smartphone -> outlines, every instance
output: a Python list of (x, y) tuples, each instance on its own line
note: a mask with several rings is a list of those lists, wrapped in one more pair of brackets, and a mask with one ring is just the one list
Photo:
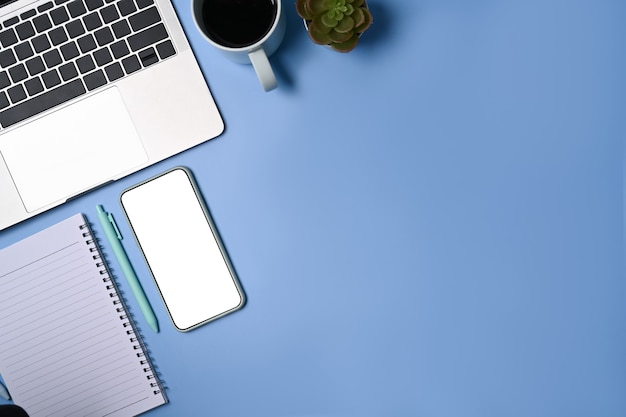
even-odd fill
[(183, 167), (176, 167), (123, 191), (120, 198), (121, 205), (175, 328), (180, 331), (188, 331), (239, 309), (245, 304), (245, 296), (212, 219), (189, 170)]

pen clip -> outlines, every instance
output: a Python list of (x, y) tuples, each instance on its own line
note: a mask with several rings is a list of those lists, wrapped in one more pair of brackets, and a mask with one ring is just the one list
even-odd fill
[(107, 216), (109, 221), (113, 227), (118, 239), (121, 240), (123, 239), (116, 223), (112, 215), (112, 213), (108, 213)]

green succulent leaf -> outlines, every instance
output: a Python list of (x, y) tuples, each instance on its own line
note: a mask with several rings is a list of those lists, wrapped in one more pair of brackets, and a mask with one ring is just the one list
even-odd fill
[(353, 6), (351, 4), (347, 4), (345, 8), (346, 9), (344, 13), (347, 15), (351, 15), (354, 11), (355, 10)]
[(341, 21), (340, 20), (334, 29), (334, 30), (340, 33), (345, 33), (352, 30), (355, 26), (355, 23), (351, 16), (345, 16)]
[(330, 12), (324, 14), (320, 16), (320, 21), (323, 25), (329, 27), (327, 28), (332, 28), (338, 25), (338, 20), (333, 17)]
[(314, 43), (322, 45), (329, 45), (332, 41), (329, 36), (329, 33), (325, 33), (319, 32), (317, 31), (312, 28), (310, 28), (309, 32), (308, 32), (311, 39)]
[(337, 8), (330, 10), (328, 13), (329, 17), (333, 18), (338, 21), (342, 20), (343, 19), (345, 14), (346, 14), (344, 9), (343, 11), (343, 8)]
[(351, 37), (356, 36), (354, 32), (353, 31), (343, 32), (344, 33), (335, 31), (337, 30), (332, 30), (328, 35), (332, 42), (335, 43), (341, 43), (345, 42), (351, 38)]
[(352, 37), (346, 41), (341, 43), (332, 43), (331, 46), (334, 50), (345, 53), (349, 52), (354, 49), (357, 45), (359, 40), (358, 36), (354, 36)]
[(323, 34), (327, 34), (333, 29), (322, 22), (324, 14), (320, 16), (316, 16), (310, 23), (309, 28), (319, 33)]
[(312, 20), (313, 16), (313, 15), (308, 9), (306, 5), (307, 4), (306, 0), (297, 0), (296, 3), (296, 10), (299, 16), (306, 20)]
[(354, 0), (353, 4), (352, 2), (353, 7), (358, 8), (363, 6), (364, 2), (364, 0)]
[(305, 0), (307, 9), (313, 16), (318, 15), (332, 9), (336, 0)]
[(352, 17), (354, 21), (355, 27), (358, 27), (362, 25), (365, 21), (365, 17), (362, 9), (360, 8), (356, 8), (351, 16)]
[(358, 34), (363, 32), (370, 27), (373, 21), (373, 18), (371, 14), (368, 9), (364, 8), (361, 8), (365, 18), (364, 22), (356, 27), (355, 30)]

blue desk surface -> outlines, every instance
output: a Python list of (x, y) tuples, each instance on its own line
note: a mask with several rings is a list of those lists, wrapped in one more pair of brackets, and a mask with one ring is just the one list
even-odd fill
[[(150, 412), (150, 416), (525, 416), (625, 416), (626, 410), (626, 294), (623, 213), (623, 177), (626, 94), (626, 3), (619, 1), (370, 0), (375, 22), (356, 50), (344, 56), (311, 43), (290, 1), (286, 1), (288, 28), (283, 46), (272, 58), (281, 86), (264, 94), (250, 66), (231, 63), (204, 42), (194, 28), (187, 0), (174, 0), (228, 129), (218, 138), (0, 233), (1, 248), (80, 211), (88, 215), (99, 234), (95, 206), (102, 203), (119, 221), (129, 253), (163, 329), (157, 335), (147, 327), (133, 298), (128, 300), (166, 387), (170, 403)], [(183, 335), (173, 328), (117, 204), (122, 189), (176, 165), (185, 165), (194, 172), (249, 299), (243, 310)]]

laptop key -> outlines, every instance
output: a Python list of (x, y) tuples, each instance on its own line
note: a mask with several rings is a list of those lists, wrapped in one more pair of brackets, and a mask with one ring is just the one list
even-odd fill
[(92, 11), (103, 6), (104, 5), (104, 1), (102, 0), (85, 0), (88, 10)]
[(92, 13), (83, 17), (83, 21), (87, 30), (91, 31), (98, 28), (102, 26), (102, 22), (98, 13), (96, 12), (92, 12)]
[(38, 16), (33, 19), (33, 23), (35, 28), (38, 33), (40, 33), (49, 29), (52, 27), (52, 23), (50, 19), (47, 14), (43, 14)]
[(147, 9), (128, 18), (131, 28), (135, 31), (139, 31), (160, 21), (161, 20), (160, 16), (156, 7), (152, 7)]
[(137, 51), (142, 49), (148, 46), (167, 38), (167, 33), (164, 25), (162, 23), (157, 25), (156, 25), (128, 37), (128, 42), (130, 47), (132, 51)]
[(38, 12), (40, 12), (41, 13), (50, 9), (54, 6), (52, 1), (45, 3), (37, 7)]
[(34, 55), (34, 53), (28, 41), (26, 41), (14, 47), (14, 48), (16, 55), (19, 60), (24, 60)]
[(80, 55), (78, 48), (76, 45), (76, 43), (72, 41), (68, 43), (61, 46), (60, 49), (62, 55), (65, 61), (68, 61)]
[(20, 14), (20, 18), (23, 20), (26, 20), (36, 15), (36, 11), (35, 9), (31, 9), (27, 11)]
[(96, 43), (92, 34), (88, 34), (78, 39), (78, 43), (80, 50), (84, 53), (88, 52), (95, 49), (97, 47)]
[(3, 89), (7, 87), (11, 84), (11, 82), (8, 75), (6, 71), (2, 71), (1, 73), (0, 71), (0, 89)]
[(61, 79), (60, 78), (57, 71), (54, 69), (51, 70), (41, 75), (41, 77), (45, 86), (49, 89), (61, 83)]
[(50, 68), (54, 67), (58, 65), (62, 62), (62, 58), (58, 50), (54, 49), (43, 54), (43, 57), (47, 67)]
[(118, 3), (118, 7), (122, 16), (127, 16), (137, 10), (133, 0), (120, 0)]
[(7, 28), (16, 24), (19, 22), (19, 17), (17, 16), (15, 16), (11, 18), (4, 21), (3, 25), (6, 29)]
[(129, 54), (130, 52), (124, 40), (120, 40), (110, 46), (111, 51), (115, 59), (118, 59), (123, 57)]
[(130, 56), (125, 58), (121, 61), (125, 71), (128, 74), (130, 74), (141, 69), (141, 64), (139, 60), (136, 55), (132, 55)]
[(32, 39), (31, 42), (35, 51), (35, 52), (40, 53), (47, 50), (51, 48), (51, 45), (49, 41), (47, 35), (43, 34)]
[(105, 47), (93, 52), (93, 56), (98, 66), (103, 66), (109, 63), (113, 60), (108, 48)]
[(21, 84), (12, 87), (7, 90), (7, 92), (12, 103), (17, 103), (24, 100), (27, 96), (25, 91)]
[(27, 21), (17, 25), (15, 29), (20, 40), (24, 40), (34, 36), (35, 32), (35, 30), (31, 22)]
[(57, 25), (67, 22), (69, 20), (69, 16), (67, 12), (64, 7), (59, 7), (55, 9), (54, 9), (50, 12), (50, 16), (51, 16), (53, 22)]
[(5, 92), (0, 92), (0, 109), (7, 107), (10, 104), (7, 96)]
[(23, 64), (19, 63), (8, 70), (13, 83), (17, 83), (26, 79), (28, 76), (25, 66)]
[(6, 68), (16, 63), (17, 61), (15, 56), (12, 50), (11, 49), (7, 49), (0, 52), (0, 65), (2, 68)]
[(45, 66), (43, 61), (41, 57), (37, 56), (26, 61), (26, 66), (31, 76), (33, 76), (45, 71)]
[(168, 41), (162, 42), (163, 43), (157, 45), (156, 48), (161, 59), (164, 59), (174, 55), (175, 53), (175, 49), (171, 41), (167, 40)]
[(107, 81), (103, 71), (101, 69), (86, 75), (83, 79), (88, 90), (93, 90), (101, 86), (105, 85)]
[(14, 29), (10, 28), (2, 32), (0, 32), (0, 44), (5, 48), (10, 46), (18, 42), (17, 36), (16, 35)]
[(151, 5), (154, 4), (154, 0), (136, 0), (137, 6), (141, 9), (142, 9)]
[(73, 18), (80, 16), (86, 13), (87, 11), (84, 4), (82, 0), (75, 0), (70, 3), (67, 6), (70, 16)]
[(42, 83), (38, 77), (36, 78), (30, 79), (28, 80), (24, 83), (26, 90), (30, 96), (32, 96), (44, 91), (44, 88)]
[(71, 21), (65, 25), (68, 34), (71, 39), (75, 38), (85, 33), (85, 30), (81, 21), (79, 20), (73, 20), (75, 21)]
[(94, 35), (99, 46), (102, 46), (110, 43), (113, 42), (114, 38), (113, 34), (109, 28), (108, 27), (104, 27), (102, 28), (97, 30), (94, 34)]
[(84, 85), (80, 79), (76, 79), (68, 83), (55, 88), (0, 112), (0, 125), (5, 128), (56, 106), (79, 96), (86, 92)]
[(76, 64), (80, 73), (84, 74), (96, 68), (95, 64), (91, 55), (84, 55), (76, 60)]
[(68, 38), (63, 27), (58, 27), (56, 28), (51, 30), (48, 34), (53, 45), (55, 46), (59, 45), (68, 40)]
[(61, 78), (65, 81), (67, 81), (74, 78), (78, 76), (78, 72), (76, 67), (74, 63), (73, 62), (69, 62), (59, 67), (59, 72), (61, 76)]
[(101, 16), (105, 24), (108, 24), (115, 21), (120, 17), (115, 5), (110, 5), (100, 10), (100, 12)]
[(151, 47), (138, 53), (140, 59), (144, 67), (146, 67), (151, 65), (159, 61), (159, 59), (154, 49), (154, 48)]
[(117, 39), (119, 39), (131, 33), (130, 26), (129, 26), (127, 21), (126, 20), (122, 20), (117, 22), (116, 22), (111, 26), (115, 35)]
[(115, 62), (105, 67), (105, 71), (108, 78), (111, 82), (123, 77), (124, 76), (124, 72), (121, 66), (118, 62)]

